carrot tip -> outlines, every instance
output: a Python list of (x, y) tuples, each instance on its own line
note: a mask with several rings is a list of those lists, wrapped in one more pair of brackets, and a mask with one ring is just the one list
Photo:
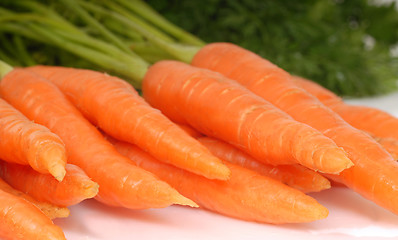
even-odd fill
[(99, 185), (95, 182), (92, 181), (90, 182), (85, 183), (83, 187), (85, 191), (84, 190), (85, 194), (85, 195), (87, 198), (91, 198), (95, 197), (98, 193), (99, 189)]
[(324, 155), (326, 159), (323, 159), (323, 162), (328, 164), (321, 169), (318, 169), (319, 172), (333, 174), (338, 174), (344, 170), (352, 167), (354, 164), (348, 157), (346, 153), (342, 148), (341, 151), (330, 150), (329, 148), (329, 151), (333, 151), (333, 154), (326, 154)]
[(220, 180), (224, 181), (229, 180), (231, 173), (230, 169), (225, 165), (221, 163), (216, 166), (218, 167), (214, 167), (211, 175), (207, 175), (206, 178), (211, 179)]
[(197, 208), (200, 206), (193, 201), (185, 197), (180, 194), (175, 194), (174, 197), (174, 204), (182, 205), (187, 206), (194, 207), (192, 208)]
[(60, 165), (59, 166), (58, 164), (53, 166), (49, 169), (49, 173), (53, 176), (54, 176), (55, 179), (61, 182), (64, 178), (66, 174), (66, 171), (64, 166)]

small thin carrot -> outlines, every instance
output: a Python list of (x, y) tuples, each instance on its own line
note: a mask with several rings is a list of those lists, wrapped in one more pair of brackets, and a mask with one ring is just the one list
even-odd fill
[(311, 192), (318, 192), (330, 188), (330, 182), (323, 176), (315, 172), (300, 165), (282, 165), (274, 166), (262, 163), (236, 148), (229, 144), (213, 138), (207, 137), (201, 137), (197, 140), (208, 148), (213, 154), (223, 160), (257, 172), (263, 175), (270, 177), (298, 190), (306, 193)]
[(64, 145), (60, 138), (45, 127), (32, 122), (8, 103), (2, 99), (0, 99), (0, 158), (6, 161), (27, 165), (42, 173), (51, 173), (57, 180), (61, 181), (65, 174), (66, 155)]
[(289, 187), (271, 178), (259, 174), (255, 172), (227, 162), (223, 162), (231, 169), (231, 177), (227, 181), (211, 180), (205, 178), (167, 164), (160, 162), (135, 146), (127, 143), (120, 142), (116, 142), (115, 146), (119, 152), (128, 157), (139, 166), (154, 173), (177, 189), (184, 195), (194, 200), (201, 207), (229, 216), (249, 221), (253, 221), (278, 224), (284, 223), (303, 222), (309, 222), (325, 218), (328, 214), (328, 210), (320, 204), (314, 199), (295, 189)]
[(38, 201), (29, 195), (26, 194), (13, 188), (0, 178), (0, 190), (11, 194), (15, 196), (20, 197), (26, 200), (34, 205), (40, 209), (45, 215), (51, 219), (60, 218), (64, 218), (68, 217), (70, 213), (69, 209), (65, 207), (61, 207), (45, 202)]
[[(82, 168), (100, 187), (96, 199), (108, 205), (119, 206), (133, 209), (154, 208), (166, 207), (172, 204), (178, 204), (196, 206), (193, 202), (181, 195), (174, 189), (151, 173), (139, 168), (128, 159), (118, 153), (110, 143), (106, 141), (97, 128), (89, 123), (55, 85), (36, 74), (30, 71), (22, 69), (15, 69), (6, 76), (10, 76), (13, 72), (12, 78), (4, 78), (0, 84), (0, 91), (4, 97), (29, 118), (48, 127), (64, 141), (68, 155), (68, 161)], [(119, 123), (114, 120), (114, 124)]]
[(90, 180), (83, 170), (76, 166), (71, 164), (66, 164), (66, 174), (63, 181), (59, 182), (54, 179), (48, 174), (40, 174), (28, 166), (26, 166), (0, 161), (0, 177), (14, 188), (33, 197), (38, 201), (47, 202), (55, 205), (64, 207), (74, 205), (86, 199), (96, 196), (98, 189), (98, 184)]
[(56, 226), (45, 214), (32, 204), (24, 199), (4, 191), (0, 190), (0, 239), (21, 240), (66, 240), (66, 239), (60, 227)]
[(364, 131), (368, 132), (377, 137), (382, 138), (394, 138), (398, 140), (398, 118), (386, 112), (372, 107), (352, 105), (346, 103), (339, 97), (332, 92), (316, 83), (300, 77), (294, 76), (293, 79), (297, 85), (316, 97), (324, 104), (340, 115), (343, 119), (353, 126)]
[(398, 212), (398, 177), (398, 163), (373, 139), (368, 135), (350, 125), (329, 108), (324, 105), (315, 97), (296, 85), (289, 74), (268, 61), (253, 53), (238, 46), (227, 43), (213, 43), (202, 48), (194, 57), (192, 64), (219, 72), (243, 85), (254, 93), (270, 102), (297, 120), (318, 130), (331, 139), (340, 147), (344, 149), (354, 164), (354, 166), (333, 177), (367, 198), (397, 214)]
[(209, 153), (209, 151), (173, 123), (157, 110), (153, 108), (140, 97), (133, 87), (123, 80), (104, 74), (95, 71), (60, 67), (36, 66), (29, 69), (43, 76), (57, 85), (92, 123), (98, 126), (110, 135), (116, 138), (135, 144), (157, 158), (168, 163), (195, 173), (202, 175), (211, 179), (227, 179), (229, 175), (229, 170), (221, 162), (221, 161)]
[(149, 103), (158, 108), (174, 121), (183, 124), (188, 124), (206, 135), (221, 139), (248, 153), (255, 158), (273, 165), (299, 163), (314, 170), (330, 173), (337, 173), (353, 165), (343, 150), (337, 147), (334, 142), (316, 130), (295, 120), (268, 102), (255, 95), (241, 86), (217, 73), (195, 67), (175, 61), (163, 61), (155, 64), (148, 70), (143, 82), (143, 93), (145, 98)]

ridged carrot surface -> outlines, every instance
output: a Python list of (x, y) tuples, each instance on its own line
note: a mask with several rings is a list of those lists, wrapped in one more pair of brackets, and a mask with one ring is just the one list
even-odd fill
[[(65, 174), (66, 155), (64, 145), (60, 138), (45, 127), (32, 122), (12, 106), (2, 99), (0, 99), (0, 158), (6, 161), (27, 165), (42, 173), (51, 173), (57, 180), (61, 181)], [(15, 75), (11, 73), (5, 76), (6, 79), (12, 79)]]
[(45, 215), (51, 219), (60, 218), (65, 218), (69, 216), (70, 212), (68, 208), (54, 205), (47, 202), (44, 202), (38, 201), (29, 195), (26, 194), (20, 191), (13, 188), (0, 178), (0, 190), (11, 194), (15, 196), (20, 197), (26, 200), (34, 205), (42, 211)]
[(214, 43), (206, 46), (199, 51), (193, 59), (192, 64), (219, 72), (243, 85), (253, 92), (274, 104), (297, 120), (307, 124), (319, 130), (347, 152), (355, 167), (347, 169), (334, 178), (345, 184), (365, 197), (398, 214), (398, 175), (398, 165), (388, 153), (373, 139), (368, 135), (346, 123), (343, 119), (330, 109), (325, 106), (312, 95), (296, 85), (289, 74), (256, 54), (232, 44), (224, 43)]
[[(64, 141), (69, 158), (68, 161), (82, 168), (87, 174), (91, 178), (100, 185), (99, 192), (96, 199), (109, 205), (121, 206), (134, 209), (165, 207), (175, 203), (179, 204), (194, 205), (191, 201), (183, 197), (173, 188), (150, 173), (137, 167), (128, 159), (118, 153), (110, 143), (106, 141), (99, 131), (85, 119), (79, 111), (72, 105), (55, 85), (36, 74), (27, 70), (14, 69), (20, 72), (12, 79), (3, 79), (0, 83), (0, 91), (5, 98), (29, 118), (48, 127)], [(114, 124), (119, 124), (115, 119)]]
[(282, 223), (305, 222), (313, 221), (325, 218), (328, 214), (328, 210), (320, 204), (314, 199), (295, 189), (289, 187), (271, 178), (259, 174), (253, 171), (225, 162), (225, 163), (231, 170), (231, 177), (227, 181), (211, 180), (205, 178), (167, 164), (160, 162), (138, 148), (130, 144), (121, 142), (116, 142), (115, 146), (119, 152), (128, 157), (138, 165), (143, 168), (154, 173), (177, 189), (184, 195), (194, 200), (201, 207), (229, 216), (245, 220), (278, 224)]
[(86, 70), (58, 67), (35, 66), (29, 69), (43, 76), (58, 86), (91, 122), (98, 126), (111, 136), (134, 144), (145, 150), (155, 157), (176, 166), (212, 179), (227, 179), (229, 175), (229, 171), (221, 162), (221, 161), (209, 153), (207, 149), (202, 146), (194, 139), (187, 134), (158, 111), (150, 106), (138, 94), (133, 87), (121, 79), (97, 72)]
[(347, 104), (339, 97), (332, 92), (316, 83), (296, 76), (293, 76), (294, 81), (297, 85), (316, 97), (324, 104), (329, 107), (338, 114), (346, 121), (353, 126), (370, 133), (380, 138), (394, 138), (398, 140), (398, 118), (388, 113), (378, 109), (364, 106), (359, 106)]
[(323, 176), (311, 170), (299, 165), (282, 165), (274, 166), (262, 163), (229, 144), (213, 138), (207, 137), (202, 137), (197, 139), (211, 151), (214, 155), (223, 160), (257, 172), (261, 174), (272, 178), (303, 192), (318, 192), (330, 188), (330, 182)]
[(98, 191), (98, 184), (90, 180), (90, 178), (78, 167), (71, 164), (66, 164), (66, 169), (67, 171), (63, 181), (59, 182), (54, 179), (48, 174), (40, 174), (28, 166), (26, 166), (0, 161), (0, 177), (14, 188), (33, 197), (38, 201), (47, 202), (59, 206), (69, 206), (74, 205), (86, 199), (94, 197)]
[(0, 189), (0, 238), (6, 240), (66, 240), (66, 239), (61, 229), (57, 226), (42, 212), (32, 204), (24, 199), (4, 191)]
[(274, 165), (299, 163), (315, 170), (330, 173), (337, 173), (352, 165), (344, 151), (336, 146), (334, 142), (316, 130), (304, 124), (298, 122), (268, 102), (257, 96), (241, 86), (217, 73), (195, 67), (175, 61), (161, 61), (150, 67), (143, 81), (143, 94), (149, 103), (160, 110), (173, 120), (183, 124), (187, 123), (206, 135), (221, 139), (241, 149), (257, 159)]

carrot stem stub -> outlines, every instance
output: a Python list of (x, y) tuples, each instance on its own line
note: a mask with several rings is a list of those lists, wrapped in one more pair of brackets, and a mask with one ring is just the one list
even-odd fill
[(295, 120), (268, 102), (252, 93), (238, 84), (216, 73), (174, 61), (164, 61), (154, 64), (148, 71), (143, 82), (143, 93), (145, 98), (150, 104), (159, 109), (172, 120), (182, 124), (187, 123), (206, 135), (221, 139), (239, 148), (259, 160), (274, 165), (299, 163), (314, 170), (329, 173), (337, 173), (354, 165), (342, 149), (338, 148), (334, 142), (316, 130)]

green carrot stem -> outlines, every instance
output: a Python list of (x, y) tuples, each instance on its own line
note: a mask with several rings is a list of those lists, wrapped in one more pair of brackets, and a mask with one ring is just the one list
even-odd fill
[(124, 43), (111, 32), (102, 25), (94, 18), (81, 7), (76, 1), (72, 0), (61, 0), (65, 5), (77, 13), (85, 22), (93, 27), (97, 30), (107, 39), (112, 42), (118, 47), (123, 50), (127, 53), (131, 52), (129, 48), (127, 47), (125, 43)]
[(4, 62), (0, 60), (0, 79), (1, 79), (8, 73), (14, 69), (11, 66)]
[[(103, 18), (103, 23), (107, 28), (112, 30), (113, 32), (122, 36), (126, 38), (126, 42), (131, 42), (131, 41), (135, 42), (139, 42), (144, 41), (144, 38), (139, 34), (133, 31), (126, 31), (125, 26), (120, 24), (119, 22), (114, 19), (108, 18), (104, 19)], [(130, 46), (130, 44), (127, 45)]]
[(110, 57), (106, 54), (102, 53), (76, 43), (70, 41), (66, 41), (62, 37), (46, 28), (32, 23), (29, 27), (46, 38), (50, 40), (53, 44), (70, 52), (76, 55), (84, 58), (104, 68), (109, 70), (114, 71), (130, 79), (127, 79), (134, 87), (139, 87), (142, 80), (148, 68), (148, 64), (139, 58), (136, 62), (136, 64), (126, 64), (123, 62), (116, 60), (112, 57)]
[(18, 58), (21, 59), (21, 60), (25, 66), (30, 66), (37, 65), (37, 64), (30, 55), (27, 50), (23, 42), (23, 41), (19, 35), (15, 35), (13, 36), (13, 40), (15, 47), (16, 53), (18, 54)]
[(13, 58), (12, 58), (9, 56), (0, 48), (0, 59), (2, 59), (4, 61), (9, 63), (10, 65), (15, 66), (19, 66), (21, 65), (20, 62)]
[(177, 39), (184, 43), (189, 44), (200, 47), (206, 44), (204, 42), (193, 35), (183, 30), (170, 22), (154, 10), (146, 3), (140, 0), (134, 0), (130, 1), (124, 0), (116, 0), (121, 4), (132, 11), (153, 24), (164, 31), (170, 34)]
[[(110, 9), (118, 13), (128, 19), (143, 27), (153, 34), (157, 37), (167, 42), (174, 42), (174, 40), (167, 35), (155, 28), (145, 22), (139, 18), (133, 15), (128, 12), (122, 7), (118, 5), (112, 1), (103, 1), (104, 4)], [(80, 4), (88, 10), (91, 11), (98, 13), (102, 15), (106, 15), (110, 16), (107, 13), (108, 9), (104, 9), (104, 8), (92, 3), (81, 1)], [(116, 20), (118, 19), (116, 18), (112, 18)], [(123, 25), (126, 25), (123, 23), (122, 21)]]

